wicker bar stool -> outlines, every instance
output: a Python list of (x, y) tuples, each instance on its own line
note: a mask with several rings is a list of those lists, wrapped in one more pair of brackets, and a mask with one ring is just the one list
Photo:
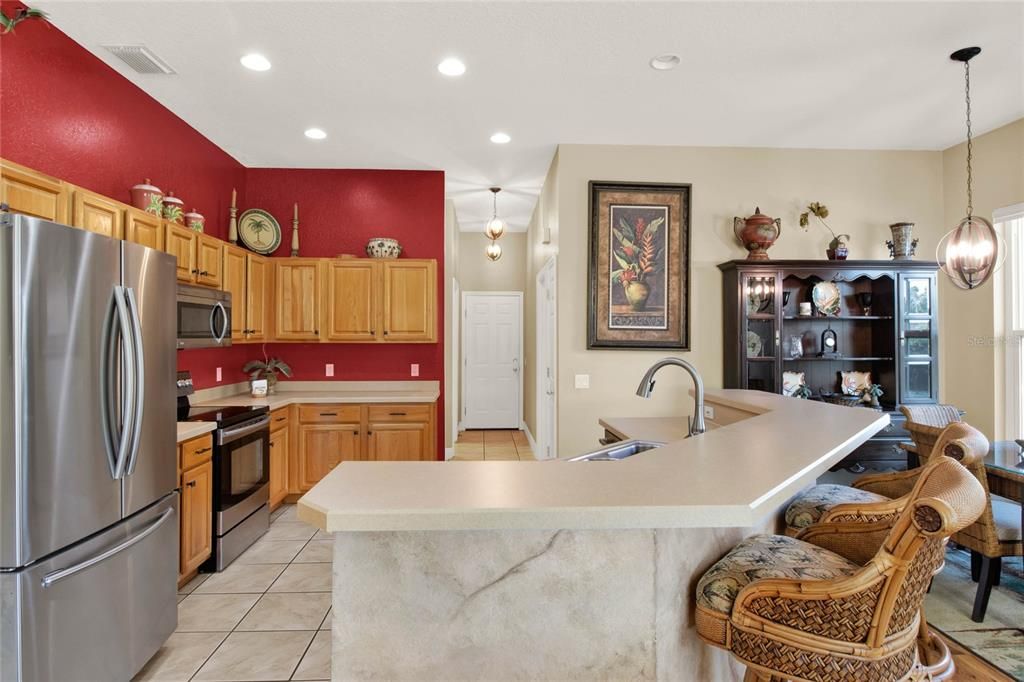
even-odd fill
[(755, 536), (742, 542), (706, 572), (697, 585), (696, 625), (699, 636), (711, 645), (727, 649), (748, 667), (747, 680), (799, 679), (821, 682), (901, 679), (920, 669), (917, 640), (920, 627), (920, 608), (931, 576), (942, 562), (946, 538), (974, 522), (985, 508), (985, 493), (975, 477), (957, 461), (945, 457), (919, 475), (907, 504), (894, 521), (821, 523), (804, 531), (802, 540), (784, 536)]

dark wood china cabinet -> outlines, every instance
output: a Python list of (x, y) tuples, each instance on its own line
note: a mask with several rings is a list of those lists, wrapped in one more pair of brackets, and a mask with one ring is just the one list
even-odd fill
[[(795, 260), (761, 261), (735, 260), (718, 265), (723, 274), (724, 326), (724, 385), (728, 388), (742, 388), (782, 393), (785, 378), (790, 389), (801, 372), (812, 400), (842, 401), (841, 372), (870, 372), (872, 383), (882, 386), (881, 406), (889, 415), (892, 423), (840, 463), (849, 470), (906, 468), (906, 455), (898, 444), (909, 440), (898, 406), (905, 404), (936, 403), (938, 398), (937, 263), (922, 261), (841, 261)], [(838, 293), (838, 312), (824, 316), (812, 301), (812, 291), (818, 282), (833, 282)], [(800, 303), (811, 303), (812, 315), (800, 315)]]

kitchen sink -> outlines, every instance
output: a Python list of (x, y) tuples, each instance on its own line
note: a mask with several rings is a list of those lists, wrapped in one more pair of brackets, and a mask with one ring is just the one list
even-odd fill
[(614, 443), (595, 451), (580, 455), (565, 458), (561, 460), (570, 462), (585, 461), (618, 461), (663, 446), (665, 443), (633, 439)]

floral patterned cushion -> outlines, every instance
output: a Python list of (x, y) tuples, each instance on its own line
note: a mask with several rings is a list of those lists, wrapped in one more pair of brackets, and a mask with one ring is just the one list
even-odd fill
[(733, 603), (743, 587), (756, 580), (764, 578), (790, 578), (824, 580), (852, 574), (858, 570), (859, 566), (843, 557), (830, 551), (812, 544), (786, 536), (770, 535), (757, 535), (746, 539), (710, 568), (697, 583), (697, 605), (725, 614), (731, 613)]
[(814, 486), (800, 494), (791, 502), (785, 513), (785, 520), (788, 527), (799, 529), (807, 527), (819, 521), (825, 512), (840, 504), (847, 503), (883, 502), (889, 499), (885, 496), (851, 487), (831, 484), (823, 484)]

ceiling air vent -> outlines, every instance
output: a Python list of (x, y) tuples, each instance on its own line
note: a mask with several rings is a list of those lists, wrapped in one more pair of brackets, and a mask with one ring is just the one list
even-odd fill
[(140, 45), (104, 45), (103, 47), (119, 58), (136, 72), (143, 74), (174, 74), (174, 70), (148, 48)]

